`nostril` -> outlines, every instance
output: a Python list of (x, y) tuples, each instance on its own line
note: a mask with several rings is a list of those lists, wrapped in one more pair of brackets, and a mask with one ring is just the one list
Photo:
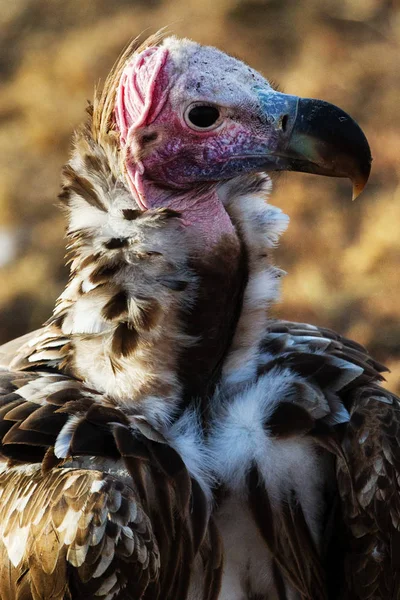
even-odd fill
[(286, 114), (281, 117), (281, 128), (284, 133), (286, 131), (289, 118), (289, 115)]

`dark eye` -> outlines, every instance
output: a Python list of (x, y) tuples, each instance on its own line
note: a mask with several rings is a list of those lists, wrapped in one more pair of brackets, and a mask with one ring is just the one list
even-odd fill
[(186, 114), (186, 120), (189, 126), (193, 126), (197, 129), (208, 129), (213, 127), (219, 120), (220, 116), (220, 112), (218, 108), (214, 106), (208, 105), (200, 105), (200, 104), (191, 107)]

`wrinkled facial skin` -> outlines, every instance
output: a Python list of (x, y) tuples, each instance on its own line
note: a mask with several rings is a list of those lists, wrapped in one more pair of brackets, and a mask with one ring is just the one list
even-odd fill
[[(256, 167), (257, 155), (261, 169), (265, 152), (276, 145), (277, 135), (273, 127), (268, 129), (265, 117), (257, 100), (256, 93), (248, 93), (258, 85), (269, 88), (267, 82), (250, 69), (235, 66), (237, 62), (232, 58), (231, 72), (227, 74), (223, 66), (216, 65), (212, 72), (207, 71), (208, 59), (200, 56), (194, 62), (193, 76), (187, 78), (186, 74), (180, 76), (162, 111), (152, 124), (148, 127), (148, 131), (158, 136), (159, 142), (154, 144), (154, 149), (143, 161), (146, 172), (152, 179), (167, 185), (182, 187), (198, 182), (210, 182), (233, 177)], [(215, 128), (204, 131), (195, 130), (185, 121), (184, 114), (195, 104), (217, 106), (220, 112), (220, 119)], [(241, 70), (245, 70), (245, 84), (237, 85)]]
[(234, 110), (227, 111), (223, 121), (216, 130), (203, 133), (191, 130), (172, 109), (168, 120), (168, 110), (154, 123), (154, 129), (162, 140), (149, 156), (143, 160), (144, 167), (148, 177), (154, 181), (175, 187), (185, 187), (194, 183), (211, 182), (230, 178), (256, 168), (258, 161), (260, 170), (265, 160), (261, 154), (274, 145), (274, 132), (269, 136), (260, 134), (255, 123), (250, 118), (246, 120), (242, 114), (241, 123), (235, 116)]

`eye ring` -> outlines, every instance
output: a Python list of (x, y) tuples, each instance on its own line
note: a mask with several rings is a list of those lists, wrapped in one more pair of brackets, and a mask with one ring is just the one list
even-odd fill
[(209, 131), (218, 127), (222, 121), (222, 115), (219, 107), (210, 103), (204, 102), (197, 102), (189, 105), (186, 109), (184, 115), (185, 123), (192, 129), (196, 131)]

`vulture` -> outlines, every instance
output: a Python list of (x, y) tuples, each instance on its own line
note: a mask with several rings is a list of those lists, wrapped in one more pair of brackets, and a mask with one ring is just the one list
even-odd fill
[(283, 94), (256, 71), (220, 50), (159, 33), (140, 44), (134, 41), (121, 56), (89, 108), (87, 121), (75, 134), (72, 155), (63, 171), (60, 199), (68, 219), (69, 280), (46, 326), (0, 347), (0, 600), (386, 600), (400, 598), (400, 400), (381, 386), (384, 369), (362, 346), (326, 328), (271, 318), (269, 308), (278, 297), (282, 271), (272, 263), (271, 252), (289, 223), (286, 214), (268, 203), (272, 171), (298, 171), (351, 179), (355, 196), (361, 192), (369, 176), (372, 155), (362, 130), (348, 114), (330, 103)]

